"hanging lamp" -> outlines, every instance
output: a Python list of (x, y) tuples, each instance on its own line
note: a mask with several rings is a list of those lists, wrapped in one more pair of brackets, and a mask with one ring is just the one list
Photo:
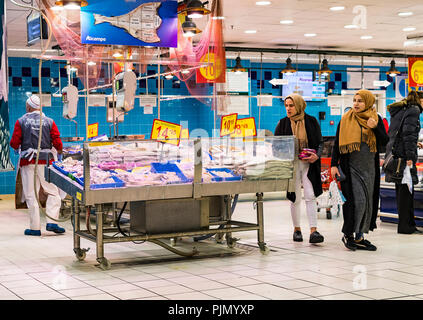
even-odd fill
[(328, 63), (327, 59), (323, 59), (322, 64), (322, 66), (320, 70), (318, 70), (318, 74), (321, 76), (329, 76), (332, 72), (333, 71), (329, 69), (328, 64)]
[(244, 69), (241, 63), (241, 58), (238, 56), (236, 59), (236, 63), (235, 67), (230, 71), (233, 72), (239, 73), (243, 72), (247, 72), (246, 71), (245, 67)]
[(186, 16), (185, 21), (182, 25), (183, 33), (184, 38), (185, 37), (192, 37), (197, 34), (202, 32), (201, 31), (201, 30), (197, 28), (196, 24), (193, 22), (191, 18), (187, 17)]
[(280, 72), (282, 73), (286, 73), (289, 74), (297, 72), (296, 71), (296, 70), (292, 65), (292, 60), (288, 57), (286, 61), (286, 65), (284, 69)]
[(199, 0), (185, 0), (185, 8), (178, 12), (178, 14), (185, 13), (188, 17), (193, 19), (202, 18), (203, 16), (211, 13), (211, 11), (205, 8), (204, 9), (204, 5), (209, 2), (207, 0), (204, 4)]
[(385, 73), (388, 75), (392, 77), (394, 77), (399, 74), (400, 74), (400, 71), (397, 70), (395, 66), (395, 62), (393, 59), (391, 62), (391, 66), (389, 70)]
[(58, 0), (56, 1), (55, 2), (55, 6), (57, 10), (57, 8), (74, 9), (79, 9), (88, 5), (88, 1), (84, 0)]

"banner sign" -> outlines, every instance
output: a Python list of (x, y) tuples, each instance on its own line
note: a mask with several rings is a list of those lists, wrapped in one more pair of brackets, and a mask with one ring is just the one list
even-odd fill
[(231, 134), (231, 137), (247, 137), (256, 136), (256, 129), (255, 118), (253, 117), (249, 117), (251, 118), (247, 118), (239, 119), (237, 120), (235, 130), (233, 134)]
[(90, 0), (88, 5), (81, 8), (81, 42), (87, 44), (114, 45), (143, 46), (168, 47), (177, 47), (177, 1), (143, 0)]
[(10, 160), (10, 152), (9, 143), (10, 139), (9, 122), (8, 95), (8, 83), (7, 72), (8, 68), (7, 59), (7, 45), (6, 30), (5, 7), (5, 1), (0, 2), (0, 40), (1, 38), (0, 47), (0, 171), (10, 171), (14, 170), (13, 166)]
[(222, 137), (228, 135), (232, 134), (235, 130), (235, 126), (237, 121), (237, 118), (238, 114), (236, 113), (228, 115), (222, 117), (221, 122), (220, 136)]
[(179, 146), (180, 141), (182, 126), (172, 123), (156, 119), (155, 119), (153, 123), (151, 134), (151, 139), (167, 143), (173, 144)]
[(216, 53), (211, 52), (207, 53), (200, 58), (200, 62), (207, 63), (211, 63), (206, 67), (204, 67), (197, 69), (197, 83), (226, 83), (226, 64), (225, 57)]
[(408, 77), (409, 83), (409, 87), (413, 87), (414, 88), (419, 87), (423, 87), (423, 58), (408, 58), (408, 71), (409, 79)]

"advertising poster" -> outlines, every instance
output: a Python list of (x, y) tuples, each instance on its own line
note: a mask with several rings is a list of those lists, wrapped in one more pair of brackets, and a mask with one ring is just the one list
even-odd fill
[(408, 77), (409, 87), (415, 88), (418, 87), (423, 87), (423, 58), (408, 58), (408, 71), (409, 79)]
[(133, 0), (129, 1), (123, 0), (90, 0), (88, 5), (81, 8), (81, 42), (87, 44), (114, 45), (143, 46), (168, 47), (177, 47), (177, 1), (166, 0)]

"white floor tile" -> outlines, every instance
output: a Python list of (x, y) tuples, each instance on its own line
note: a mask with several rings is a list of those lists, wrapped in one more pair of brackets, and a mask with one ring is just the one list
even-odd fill
[(354, 294), (350, 293), (339, 293), (341, 294), (329, 295), (319, 297), (319, 299), (326, 300), (373, 300), (370, 298), (368, 298)]
[(159, 287), (149, 288), (149, 290), (159, 295), (167, 296), (168, 295), (186, 293), (195, 291), (193, 289), (180, 285), (172, 285), (170, 286), (163, 286)]
[(123, 283), (121, 284), (117, 284), (102, 286), (97, 286), (97, 288), (107, 293), (111, 293), (128, 291), (133, 290), (139, 289), (140, 288), (136, 286), (128, 283)]
[(258, 284), (256, 285), (242, 286), (238, 288), (261, 296), (271, 299), (278, 300), (290, 300), (301, 299), (307, 297), (307, 296), (298, 292), (293, 291), (282, 288), (268, 284)]
[(70, 289), (60, 290), (59, 292), (65, 296), (72, 298), (75, 297), (89, 295), (100, 294), (104, 294), (104, 292), (96, 288), (92, 287), (88, 287), (86, 288)]
[(299, 288), (295, 289), (295, 291), (314, 297), (318, 297), (328, 295), (343, 293), (343, 291), (336, 289), (328, 287), (322, 286), (310, 286), (312, 287)]
[(385, 299), (398, 298), (402, 296), (404, 296), (404, 294), (383, 289), (374, 289), (370, 290), (364, 290), (356, 291), (355, 293), (356, 295), (360, 295), (368, 298), (377, 299)]
[(128, 291), (117, 292), (113, 293), (113, 295), (122, 300), (123, 300), (146, 299), (148, 299), (146, 298), (152, 299), (160, 297), (158, 296), (154, 293), (150, 291), (142, 289), (138, 288), (140, 289), (136, 289)]
[(166, 295), (165, 297), (170, 300), (216, 300), (216, 298), (210, 296), (203, 293), (197, 292), (190, 292), (188, 293), (176, 294), (170, 295)]
[(75, 300), (119, 300), (119, 299), (111, 295), (104, 293), (105, 294), (87, 295), (73, 297), (70, 299)]

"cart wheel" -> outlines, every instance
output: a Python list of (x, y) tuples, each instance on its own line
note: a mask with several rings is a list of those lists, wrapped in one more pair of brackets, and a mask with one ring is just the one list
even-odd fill
[(176, 246), (177, 238), (170, 238), (170, 244), (173, 248), (174, 247)]
[(81, 249), (74, 249), (76, 258), (79, 260), (77, 261), (81, 261), (85, 260), (86, 256), (86, 252), (89, 250)]
[(223, 244), (223, 234), (221, 233), (217, 234), (215, 236), (216, 243), (221, 244)]
[(262, 245), (261, 247), (260, 245), (260, 251), (262, 255), (268, 255), (270, 251), (270, 250), (266, 245)]
[(326, 214), (327, 219), (332, 219), (332, 214), (330, 210), (328, 211), (327, 209)]
[(235, 247), (237, 242), (240, 239), (234, 238), (231, 238), (227, 239), (227, 244), (228, 248), (232, 248), (231, 249)]
[(111, 264), (110, 261), (103, 257), (103, 258), (98, 259), (96, 260), (100, 263), (99, 267), (103, 270), (105, 271), (110, 269), (111, 268)]

